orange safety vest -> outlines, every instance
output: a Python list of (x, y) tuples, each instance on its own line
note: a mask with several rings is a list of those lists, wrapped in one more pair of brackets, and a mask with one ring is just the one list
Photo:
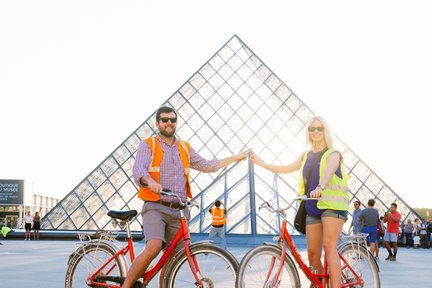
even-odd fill
[(212, 225), (217, 226), (223, 225), (226, 224), (225, 209), (223, 208), (212, 207), (211, 209), (212, 219)]
[[(150, 177), (157, 182), (159, 182), (160, 165), (162, 161), (164, 154), (161, 146), (156, 136), (145, 139), (150, 149), (151, 155), (150, 164), (148, 170)], [(186, 177), (187, 181), (186, 186), (186, 193), (187, 197), (192, 198), (192, 195), (190, 185), (190, 144), (179, 139), (178, 138), (177, 143), (181, 160), (184, 168), (184, 173)], [(145, 201), (160, 201), (160, 194), (152, 192), (149, 187), (145, 188), (140, 186), (139, 188), (138, 197)]]

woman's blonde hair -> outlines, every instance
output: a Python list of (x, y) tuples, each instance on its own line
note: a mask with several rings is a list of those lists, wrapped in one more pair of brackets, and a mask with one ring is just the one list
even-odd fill
[(333, 144), (333, 140), (334, 138), (329, 126), (327, 123), (327, 121), (321, 116), (314, 116), (310, 118), (306, 126), (306, 143), (311, 144), (309, 145), (313, 146), (313, 144), (310, 138), (309, 128), (314, 121), (316, 120), (320, 121), (322, 125), (324, 128), (324, 138), (326, 143), (328, 147), (331, 147)]

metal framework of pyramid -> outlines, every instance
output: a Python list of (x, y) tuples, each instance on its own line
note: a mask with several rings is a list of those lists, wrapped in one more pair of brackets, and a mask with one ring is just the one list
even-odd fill
[[(268, 163), (287, 164), (305, 150), (305, 125), (313, 113), (238, 36), (234, 36), (217, 52), (165, 102), (160, 104), (174, 107), (178, 112), (179, 121), (177, 133), (181, 139), (189, 142), (200, 154), (209, 159), (215, 157), (222, 158), (239, 152), (246, 147), (253, 148), (256, 153)], [(266, 200), (281, 207), (287, 206), (289, 200), (296, 196), (298, 174), (275, 174), (254, 165), (249, 161), (243, 161), (211, 174), (192, 171), (192, 190), (201, 208), (192, 210), (191, 233), (208, 233), (211, 221), (208, 211), (210, 205), (217, 199), (221, 199), (228, 208), (226, 231), (228, 235), (254, 236), (276, 234), (281, 221), (278, 216), (257, 208)], [(97, 167), (42, 219), (42, 229), (73, 230), (88, 230), (111, 229), (110, 219), (107, 215), (108, 209), (141, 209), (142, 201), (136, 197), (137, 188), (132, 179), (132, 167), (136, 150), (140, 141), (157, 133), (154, 124), (155, 118), (153, 113)], [(404, 220), (417, 216), (407, 204), (347, 146), (337, 138), (334, 145), (343, 155), (346, 172), (350, 174), (349, 186), (352, 200), (358, 199), (364, 206), (370, 198), (376, 200), (376, 207), (382, 215), (392, 202), (396, 202)], [(141, 231), (141, 217), (136, 217), (131, 224), (132, 230)], [(287, 211), (288, 219), (293, 219), (298, 205), (294, 205)], [(343, 229), (348, 229), (349, 220)], [(292, 233), (297, 233), (291, 225)]]

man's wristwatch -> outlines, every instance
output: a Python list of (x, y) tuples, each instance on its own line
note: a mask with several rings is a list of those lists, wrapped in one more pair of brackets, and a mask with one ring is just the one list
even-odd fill
[(316, 186), (322, 189), (320, 190), (324, 190), (326, 188), (324, 187), (320, 184), (319, 184)]

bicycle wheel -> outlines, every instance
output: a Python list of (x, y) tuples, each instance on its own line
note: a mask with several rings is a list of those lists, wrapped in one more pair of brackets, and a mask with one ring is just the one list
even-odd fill
[[(91, 242), (77, 249), (69, 258), (65, 281), (65, 288), (100, 287), (103, 286), (89, 285), (88, 278), (92, 275), (116, 253), (115, 248), (108, 244), (102, 242), (96, 243), (91, 243)], [(97, 275), (100, 276), (125, 277), (126, 271), (125, 262), (120, 257), (116, 257)], [(115, 283), (106, 279), (105, 279), (100, 281), (102, 283)]]
[[(275, 280), (276, 274), (280, 265), (282, 251), (280, 247), (275, 245), (269, 245), (263, 244), (249, 251), (243, 258), (240, 264), (239, 271), (236, 282), (236, 287), (239, 288), (262, 287), (273, 287), (272, 284)], [(287, 255), (285, 255), (284, 264), (275, 287), (283, 288), (287, 287), (294, 288), (301, 287), (300, 279), (295, 265), (292, 259)]]
[[(363, 284), (359, 283), (358, 285), (350, 286), (355, 288), (360, 287), (377, 288), (381, 287), (380, 286), (379, 268), (375, 260), (366, 247), (362, 245), (347, 243), (339, 249), (340, 254), (347, 262), (355, 272), (361, 279), (358, 279), (354, 273), (347, 267), (342, 270), (342, 278), (343, 283), (354, 283), (360, 280), (364, 282)], [(344, 264), (342, 260), (342, 267), (344, 267)]]
[[(199, 243), (190, 246), (191, 256), (195, 258), (202, 276), (203, 287), (220, 287), (233, 288), (235, 284), (235, 280), (238, 267), (238, 262), (232, 254), (225, 250), (209, 243)], [(196, 287), (196, 281), (189, 266), (186, 252), (183, 250), (178, 252), (170, 262), (164, 277), (164, 287), (169, 288)]]

